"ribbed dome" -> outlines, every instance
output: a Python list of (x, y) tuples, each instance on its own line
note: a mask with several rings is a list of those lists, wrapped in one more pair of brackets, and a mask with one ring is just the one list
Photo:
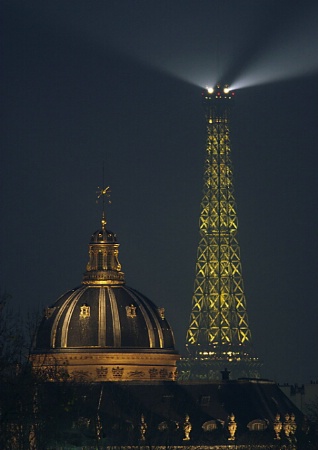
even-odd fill
[(174, 350), (174, 341), (172, 331), (164, 315), (164, 309), (156, 307), (150, 300), (135, 290), (126, 286), (91, 286), (83, 285), (62, 295), (53, 306), (45, 310), (45, 316), (38, 329), (35, 351), (50, 349), (91, 348), (109, 351), (114, 350), (138, 350), (161, 349)]
[(117, 238), (115, 234), (112, 231), (104, 229), (102, 229), (95, 231), (91, 237), (90, 243), (92, 244), (95, 243), (112, 243), (117, 242)]
[(124, 274), (118, 259), (119, 244), (114, 233), (106, 229), (106, 222), (103, 217), (101, 229), (93, 233), (89, 245), (89, 259), (83, 278), (82, 285), (65, 293), (51, 306), (45, 309), (43, 318), (38, 329), (32, 355), (33, 366), (37, 370), (52, 372), (53, 368), (64, 368), (72, 378), (84, 377), (94, 381), (103, 381), (138, 380), (147, 381), (157, 379), (176, 380), (176, 362), (180, 357), (175, 350), (173, 332), (166, 319), (164, 308), (158, 307), (146, 297), (137, 291), (125, 285)]

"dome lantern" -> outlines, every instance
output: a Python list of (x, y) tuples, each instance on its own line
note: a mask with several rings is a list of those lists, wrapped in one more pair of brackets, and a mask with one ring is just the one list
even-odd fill
[(101, 223), (101, 229), (94, 232), (91, 238), (89, 246), (89, 259), (83, 279), (83, 284), (104, 285), (119, 285), (124, 284), (124, 274), (121, 270), (121, 266), (118, 259), (118, 250), (119, 246), (116, 235), (113, 232), (106, 229), (107, 222), (105, 215), (105, 197), (110, 197), (110, 188), (109, 186), (105, 188), (98, 188), (97, 195), (98, 193), (97, 202), (101, 197), (103, 201), (103, 209)]
[(83, 284), (106, 285), (117, 285), (124, 284), (124, 274), (121, 270), (121, 266), (118, 259), (118, 254), (119, 244), (116, 236), (112, 231), (108, 231), (103, 225), (101, 229), (94, 232), (89, 243), (89, 260), (87, 264), (83, 279)]

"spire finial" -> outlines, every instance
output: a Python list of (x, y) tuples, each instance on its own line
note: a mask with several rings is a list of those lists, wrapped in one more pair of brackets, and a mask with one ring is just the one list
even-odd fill
[[(110, 196), (111, 191), (109, 186), (108, 186), (104, 188), (98, 187), (96, 192), (97, 196), (97, 198), (96, 202), (98, 203), (99, 199), (102, 198), (102, 217), (101, 221), (102, 229), (105, 230), (107, 222), (106, 220), (105, 213), (105, 197), (109, 198)], [(111, 204), (111, 200), (108, 200), (108, 203)]]
[(102, 229), (99, 229), (93, 233), (89, 245), (89, 260), (87, 264), (82, 283), (85, 285), (122, 285), (125, 283), (124, 274), (121, 270), (121, 265), (118, 259), (118, 252), (119, 244), (117, 241), (116, 234), (109, 230), (106, 230), (106, 226), (107, 222), (105, 216), (105, 203), (112, 203), (109, 199), (111, 191), (109, 186), (103, 187), (98, 186), (96, 193), (97, 195), (96, 203), (98, 203), (101, 198), (102, 200), (102, 217), (101, 221)]

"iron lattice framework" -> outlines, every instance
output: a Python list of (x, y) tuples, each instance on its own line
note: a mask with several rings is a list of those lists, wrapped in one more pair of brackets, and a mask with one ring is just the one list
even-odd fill
[(248, 324), (240, 255), (240, 249), (237, 238), (238, 225), (233, 185), (233, 172), (230, 154), (230, 111), (234, 102), (234, 94), (225, 87), (223, 91), (218, 85), (216, 90), (207, 90), (204, 94), (204, 101), (206, 109), (207, 131), (207, 150), (204, 173), (204, 187), (200, 218), (200, 239), (197, 252), (196, 273), (189, 328), (186, 336), (187, 347), (190, 356), (181, 363), (181, 378), (204, 379), (219, 378), (221, 369), (229, 368), (234, 376), (258, 376), (259, 361), (253, 354), (251, 342), (251, 333)]

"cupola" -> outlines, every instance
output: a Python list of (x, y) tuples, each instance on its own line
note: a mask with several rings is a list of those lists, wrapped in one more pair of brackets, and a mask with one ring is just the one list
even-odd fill
[(116, 235), (111, 231), (107, 230), (104, 210), (100, 229), (94, 232), (89, 243), (89, 257), (81, 285), (66, 292), (51, 305), (45, 309), (42, 320), (38, 328), (31, 358), (34, 369), (50, 373), (51, 379), (57, 379), (63, 374), (71, 379), (97, 381), (135, 381), (176, 380), (176, 361), (180, 358), (175, 349), (173, 332), (166, 318), (164, 306), (159, 307), (137, 290), (127, 286), (118, 258), (119, 246)]

